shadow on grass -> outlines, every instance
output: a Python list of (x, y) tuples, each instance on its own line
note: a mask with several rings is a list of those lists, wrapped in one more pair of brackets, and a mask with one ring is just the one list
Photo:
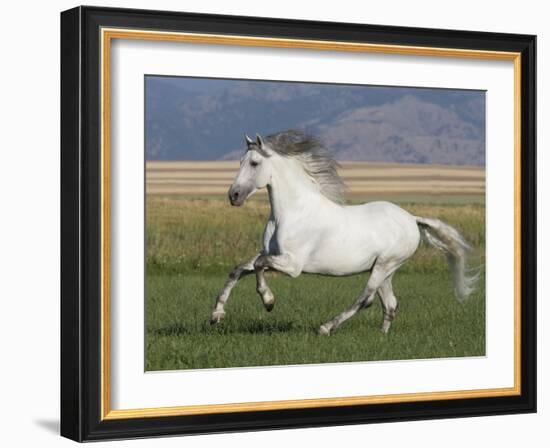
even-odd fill
[(195, 328), (191, 328), (180, 323), (175, 323), (162, 327), (149, 330), (149, 332), (157, 336), (169, 337), (195, 335), (201, 334), (205, 335), (220, 334), (263, 334), (286, 333), (298, 330), (293, 322), (284, 320), (280, 320), (273, 322), (269, 322), (261, 320), (249, 320), (251, 321), (228, 322), (222, 322), (216, 325), (211, 325), (207, 321)]
[(248, 321), (241, 321), (233, 323), (225, 322), (212, 326), (209, 324), (202, 325), (202, 331), (206, 333), (231, 334), (263, 334), (286, 333), (297, 330), (293, 322), (285, 320), (272, 321), (254, 320)]
[(226, 322), (222, 322), (216, 325), (211, 325), (207, 321), (201, 325), (195, 331), (180, 323), (175, 323), (162, 327), (151, 330), (154, 335), (165, 337), (183, 336), (195, 334), (202, 334), (206, 335), (217, 334), (263, 334), (286, 333), (291, 332), (296, 330), (294, 323), (290, 321), (277, 321), (271, 322), (260, 320), (252, 320), (248, 321), (241, 321), (233, 323)]
[(187, 335), (191, 333), (191, 331), (181, 323), (173, 323), (173, 324), (163, 327), (152, 330), (152, 333), (158, 336), (178, 336)]

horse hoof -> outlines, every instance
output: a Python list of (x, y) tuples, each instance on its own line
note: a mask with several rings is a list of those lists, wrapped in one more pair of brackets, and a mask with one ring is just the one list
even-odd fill
[(321, 335), (324, 335), (329, 336), (331, 331), (330, 329), (331, 328), (326, 325), (321, 325), (318, 332), (320, 336)]
[(214, 312), (213, 312), (210, 320), (210, 324), (213, 325), (219, 323), (225, 316), (225, 312), (221, 311), (216, 311)]
[(262, 288), (258, 290), (261, 296), (262, 301), (266, 310), (269, 312), (273, 310), (275, 303), (275, 298), (273, 294), (270, 289), (266, 287), (267, 288)]

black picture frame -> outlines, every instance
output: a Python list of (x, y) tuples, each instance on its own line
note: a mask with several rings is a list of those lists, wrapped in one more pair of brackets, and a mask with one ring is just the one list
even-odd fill
[[(293, 20), (92, 7), (78, 7), (61, 13), (61, 435), (79, 441), (305, 427), (536, 412), (536, 48), (536, 36), (525, 35)], [(100, 31), (101, 27), (120, 28), (344, 42), (358, 42), (422, 47), (513, 52), (521, 54), (521, 308), (521, 395), (511, 396), (278, 410), (108, 420), (101, 418), (101, 255), (100, 248), (101, 226), (101, 203), (100, 100), (101, 96)]]

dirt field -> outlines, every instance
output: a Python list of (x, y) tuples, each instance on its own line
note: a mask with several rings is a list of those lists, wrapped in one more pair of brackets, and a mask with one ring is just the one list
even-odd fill
[[(362, 162), (341, 162), (340, 173), (348, 187), (348, 196), (353, 197), (386, 196), (416, 196), (421, 195), (440, 196), (466, 196), (479, 197), (485, 194), (485, 171), (483, 167), (435, 165), (394, 164)], [(235, 161), (194, 161), (150, 161), (146, 163), (147, 186), (147, 194), (160, 195), (224, 195), (238, 170), (239, 163)]]

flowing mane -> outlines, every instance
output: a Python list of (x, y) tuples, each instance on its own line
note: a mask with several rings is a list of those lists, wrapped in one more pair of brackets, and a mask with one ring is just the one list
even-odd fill
[(280, 155), (287, 157), (291, 157), (299, 161), (307, 175), (313, 179), (318, 186), (321, 193), (333, 202), (341, 204), (344, 202), (344, 194), (347, 187), (337, 172), (339, 165), (330, 153), (316, 137), (304, 133), (296, 130), (289, 130), (268, 136), (264, 139), (271, 149)]

